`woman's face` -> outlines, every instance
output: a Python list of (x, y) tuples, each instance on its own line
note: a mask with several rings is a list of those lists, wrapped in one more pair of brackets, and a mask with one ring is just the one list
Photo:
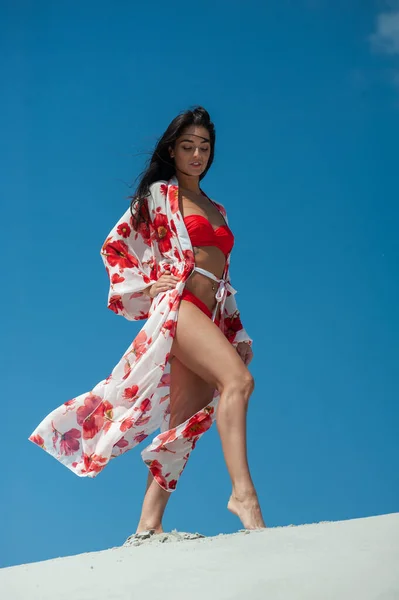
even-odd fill
[(176, 170), (194, 176), (200, 176), (206, 169), (209, 160), (211, 149), (210, 138), (208, 130), (201, 126), (193, 126), (186, 127), (181, 136), (176, 141), (174, 148), (170, 148), (170, 155), (174, 158), (175, 162)]

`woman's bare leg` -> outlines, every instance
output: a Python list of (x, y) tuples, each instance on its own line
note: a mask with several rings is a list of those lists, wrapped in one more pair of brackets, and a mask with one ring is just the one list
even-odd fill
[[(184, 422), (212, 401), (214, 388), (207, 383), (181, 363), (177, 357), (173, 357), (171, 361), (171, 375), (170, 396), (171, 412), (169, 426), (173, 428)], [(155, 480), (150, 472), (149, 472), (140, 520), (137, 528), (137, 532), (154, 529), (156, 533), (162, 532), (162, 518), (171, 493), (164, 490)]]
[(254, 387), (253, 378), (234, 348), (210, 319), (191, 303), (182, 301), (180, 305), (176, 334), (172, 347), (172, 354), (180, 360), (186, 367), (208, 383), (213, 388), (217, 388), (220, 393), (220, 399), (217, 412), (217, 423), (226, 463), (232, 482), (232, 494), (227, 507), (240, 518), (245, 528), (252, 529), (265, 527), (254, 485), (251, 478), (247, 458), (246, 431), (246, 418), (249, 399)]
[(157, 534), (163, 532), (162, 523), (162, 518), (168, 501), (171, 494), (159, 486), (149, 470), (148, 474), (146, 490), (143, 502), (141, 514), (136, 533), (150, 530), (154, 530)]

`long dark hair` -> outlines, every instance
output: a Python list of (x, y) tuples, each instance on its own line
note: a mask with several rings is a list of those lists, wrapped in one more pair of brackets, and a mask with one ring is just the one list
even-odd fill
[(210, 139), (210, 154), (206, 169), (200, 176), (200, 180), (204, 177), (211, 166), (214, 158), (215, 142), (215, 129), (214, 125), (211, 121), (209, 113), (202, 106), (197, 106), (192, 110), (186, 110), (174, 118), (158, 141), (152, 156), (149, 160), (146, 168), (140, 176), (141, 178), (134, 194), (130, 196), (131, 200), (130, 208), (132, 216), (132, 223), (136, 230), (142, 221), (148, 224), (148, 214), (144, 204), (146, 197), (150, 194), (149, 189), (151, 184), (159, 180), (169, 180), (176, 172), (174, 160), (170, 155), (168, 150), (170, 146), (174, 147), (176, 141), (182, 134), (185, 128), (191, 126), (202, 126), (208, 130)]

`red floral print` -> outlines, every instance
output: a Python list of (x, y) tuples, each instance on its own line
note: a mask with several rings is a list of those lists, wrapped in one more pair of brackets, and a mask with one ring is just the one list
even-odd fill
[(113, 405), (108, 401), (104, 401), (103, 404), (104, 410), (104, 414), (107, 419), (112, 420), (113, 418)]
[(117, 314), (125, 309), (120, 295), (114, 295), (110, 297), (108, 306), (111, 310)]
[[(134, 292), (129, 298), (129, 299), (133, 299), (142, 297), (143, 293), (142, 291), (138, 292)], [(147, 283), (146, 280), (145, 283)]]
[(167, 386), (169, 387), (171, 378), (170, 373), (164, 373), (161, 378), (159, 382), (158, 387)]
[(147, 199), (144, 199), (140, 206), (140, 222), (138, 225), (137, 221), (136, 216), (130, 216), (130, 222), (135, 232), (134, 239), (140, 238), (146, 245), (151, 246), (151, 233), (152, 229), (151, 216), (149, 211)]
[(128, 360), (125, 357), (124, 371), (123, 381), (124, 380), (125, 380), (130, 376), (132, 369), (132, 368)]
[(69, 406), (73, 406), (76, 402), (76, 398), (72, 398), (74, 399), (69, 400), (64, 403), (64, 406), (69, 407)]
[(148, 261), (148, 268), (150, 269), (150, 273), (149, 277), (150, 281), (156, 281), (157, 279), (157, 264), (155, 260), (154, 259), (150, 259), (152, 260)]
[(151, 415), (145, 416), (142, 414), (136, 419), (135, 420), (135, 426), (137, 426), (141, 427), (149, 423), (150, 419), (151, 419)]
[(158, 435), (158, 439), (162, 444), (163, 445), (172, 442), (177, 439), (177, 427), (172, 429)]
[(134, 409), (140, 411), (143, 413), (145, 413), (151, 410), (151, 402), (149, 398), (144, 399), (139, 406)]
[(65, 402), (63, 405), (66, 409), (63, 414), (67, 414), (68, 412), (72, 412), (75, 410), (76, 398), (74, 398), (70, 400)]
[(242, 330), (243, 328), (239, 314), (237, 312), (230, 316), (224, 319), (224, 333), (227, 339), (231, 342), (235, 339), (237, 332)]
[(136, 359), (138, 359), (146, 352), (147, 346), (147, 336), (146, 332), (142, 330), (137, 336), (133, 342), (133, 351), (136, 355)]
[(123, 393), (123, 397), (126, 399), (130, 401), (134, 401), (136, 399), (138, 392), (139, 388), (137, 385), (133, 385), (133, 386), (126, 388), (125, 389)]
[(183, 437), (187, 438), (191, 438), (198, 435), (202, 434), (210, 428), (212, 424), (212, 417), (208, 414), (205, 415), (197, 414), (190, 418), (186, 426), (182, 432)]
[(177, 325), (177, 321), (171, 320), (169, 320), (164, 323), (162, 330), (164, 333), (169, 331), (169, 334), (173, 339), (175, 336)]
[(45, 448), (45, 446), (44, 439), (38, 434), (34, 435), (29, 436), (29, 440), (41, 447), (44, 448)]
[(85, 398), (84, 405), (77, 409), (77, 422), (83, 429), (83, 439), (91, 439), (99, 432), (103, 425), (105, 409), (101, 397), (90, 394)]
[(116, 447), (123, 448), (129, 445), (129, 442), (123, 437), (113, 446)]
[(80, 430), (73, 428), (61, 435), (60, 450), (61, 454), (65, 454), (67, 456), (73, 455), (77, 451), (79, 450), (80, 446), (79, 440), (81, 436)]
[(120, 425), (120, 431), (125, 432), (132, 428), (135, 422), (135, 420), (133, 417), (129, 417), (125, 419), (124, 419)]
[(147, 465), (158, 484), (165, 489), (167, 489), (168, 485), (165, 478), (162, 474), (162, 466), (159, 462), (157, 459), (148, 462)]
[(191, 272), (195, 265), (195, 261), (193, 251), (191, 250), (184, 250), (183, 252), (184, 266), (183, 278), (186, 279)]
[(83, 458), (82, 456), (84, 467), (84, 472), (88, 473), (93, 472), (98, 473), (103, 470), (108, 461), (107, 457), (103, 457), (94, 453), (90, 455), (83, 453)]
[(111, 429), (112, 425), (113, 422), (110, 420), (105, 420), (104, 423), (102, 430), (102, 431), (104, 435), (107, 434), (110, 429)]
[(136, 268), (140, 265), (137, 260), (133, 255), (129, 253), (128, 247), (124, 241), (120, 240), (115, 240), (104, 245), (102, 254), (106, 257), (106, 259), (110, 266), (114, 267), (119, 266), (122, 270), (126, 268)]
[(51, 428), (53, 433), (52, 440), (54, 450), (55, 449), (57, 448), (57, 444), (59, 436), (59, 433), (54, 426), (54, 425), (53, 421), (51, 424)]
[(131, 229), (128, 223), (127, 222), (123, 222), (125, 223), (121, 223), (117, 228), (117, 234), (125, 238), (129, 237), (130, 233), (131, 233)]
[(145, 439), (148, 437), (148, 436), (149, 435), (144, 432), (140, 432), (134, 436), (134, 440), (136, 443), (140, 443)]
[(124, 282), (125, 280), (125, 278), (119, 275), (119, 273), (114, 273), (111, 278), (111, 282), (113, 285)]
[(175, 214), (179, 209), (178, 191), (178, 187), (176, 186), (170, 186), (169, 191), (169, 200), (172, 214)]
[(162, 466), (159, 462), (159, 461), (155, 459), (156, 460), (151, 461), (151, 464), (149, 465), (153, 473), (156, 472), (161, 473), (162, 471)]
[(165, 214), (158, 213), (154, 219), (154, 226), (156, 234), (156, 238), (158, 242), (158, 246), (161, 253), (166, 253), (170, 251), (172, 247), (171, 242), (172, 233), (170, 228), (168, 219)]
[(170, 311), (173, 311), (175, 306), (180, 302), (180, 297), (179, 293), (177, 289), (175, 289), (171, 291), (169, 295), (168, 303)]

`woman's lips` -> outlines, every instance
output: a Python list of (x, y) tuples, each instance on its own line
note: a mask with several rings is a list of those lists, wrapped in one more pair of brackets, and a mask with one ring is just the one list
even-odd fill
[(198, 168), (202, 166), (201, 164), (197, 164), (191, 163), (189, 164), (195, 168)]

